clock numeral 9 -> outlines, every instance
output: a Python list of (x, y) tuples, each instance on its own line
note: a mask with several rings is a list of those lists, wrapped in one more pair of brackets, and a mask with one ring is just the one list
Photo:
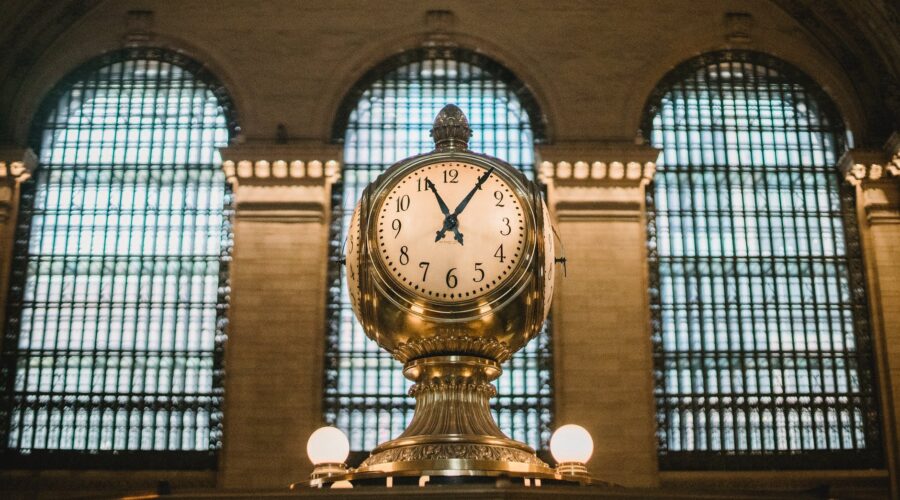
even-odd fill
[(504, 236), (510, 235), (511, 233), (510, 219), (508, 217), (504, 217), (502, 220), (505, 225), (506, 231), (505, 233), (503, 229), (501, 229), (500, 234)]
[(408, 247), (406, 246), (401, 246), (401, 252), (399, 257), (399, 261), (401, 265), (407, 265), (409, 261), (408, 251)]
[(395, 231), (395, 235), (394, 238), (396, 239), (402, 227), (402, 222), (398, 219), (394, 219), (392, 222), (392, 229), (396, 230)]
[(483, 269), (479, 268), (479, 266), (483, 264), (481, 263), (475, 263), (475, 271), (480, 274), (478, 278), (477, 279), (473, 278), (473, 281), (477, 283), (483, 281), (485, 276), (485, 273)]
[(447, 286), (452, 289), (456, 288), (458, 281), (457, 277), (453, 273), (457, 268), (451, 268), (448, 272), (445, 279)]
[(498, 190), (494, 192), (494, 197), (497, 201), (496, 205), (494, 206), (501, 207), (505, 207), (505, 205), (501, 202), (503, 202), (504, 194), (500, 191)]
[(419, 263), (419, 267), (424, 269), (422, 280), (423, 282), (426, 281), (427, 274), (430, 264), (429, 262), (423, 261)]
[(444, 170), (443, 175), (444, 183), (458, 183), (458, 171), (455, 169), (451, 169), (449, 170)]
[(494, 257), (497, 257), (502, 264), (505, 260), (505, 255), (503, 249), (503, 244), (501, 244), (497, 250), (494, 255)]
[(408, 210), (410, 204), (410, 200), (409, 195), (404, 195), (396, 200), (396, 211), (399, 212)]

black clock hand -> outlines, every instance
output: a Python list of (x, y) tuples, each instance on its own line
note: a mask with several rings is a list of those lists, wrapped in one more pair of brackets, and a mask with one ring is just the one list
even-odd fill
[(480, 189), (482, 185), (488, 178), (494, 169), (492, 166), (488, 171), (479, 178), (476, 184), (473, 188), (459, 204), (454, 211), (453, 215), (457, 216), (462, 213), (465, 208), (471, 199), (474, 195), (476, 191)]
[(445, 216), (449, 215), (449, 209), (442, 198), (437, 191), (435, 185), (426, 177), (425, 179), (426, 189), (430, 189), (434, 194), (436, 198), (439, 205), (441, 211)]
[(437, 200), (441, 210), (445, 217), (442, 229), (436, 232), (436, 242), (441, 240), (447, 230), (452, 230), (454, 233), (454, 239), (463, 244), (463, 236), (458, 229), (458, 222), (455, 215), (451, 215), (447, 206), (437, 191), (435, 185), (426, 177), (425, 182), (426, 188), (431, 190), (434, 194)]

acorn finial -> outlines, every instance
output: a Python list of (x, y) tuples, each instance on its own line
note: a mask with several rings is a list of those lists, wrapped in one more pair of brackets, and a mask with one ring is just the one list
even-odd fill
[(461, 109), (457, 106), (453, 104), (447, 104), (437, 115), (430, 133), (435, 142), (435, 146), (437, 150), (455, 149), (466, 149), (468, 145), (468, 141), (472, 134), (472, 130), (469, 126), (467, 118)]

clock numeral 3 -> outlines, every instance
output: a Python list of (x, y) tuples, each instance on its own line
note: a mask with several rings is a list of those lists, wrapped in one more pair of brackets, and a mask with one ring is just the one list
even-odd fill
[(477, 262), (479, 263), (475, 263), (475, 272), (480, 273), (478, 278), (473, 278), (473, 281), (477, 283), (483, 281), (485, 276), (485, 274), (484, 270), (479, 267), (483, 263)]
[(497, 201), (496, 205), (494, 206), (501, 207), (505, 207), (505, 205), (501, 202), (503, 202), (504, 194), (500, 191), (498, 190), (494, 192), (494, 197)]
[(396, 200), (396, 211), (399, 212), (408, 210), (410, 203), (410, 199), (409, 195), (404, 195)]
[(494, 253), (494, 257), (497, 257), (502, 264), (505, 260), (505, 255), (503, 249), (503, 244), (501, 244), (498, 248), (496, 252)]
[(401, 246), (401, 253), (399, 257), (399, 260), (400, 264), (404, 265), (408, 264), (409, 260), (408, 251), (408, 247), (406, 246)]
[(419, 263), (419, 267), (424, 269), (424, 271), (422, 277), (422, 282), (426, 281), (427, 274), (430, 264), (429, 262), (423, 261)]
[(457, 277), (453, 274), (452, 273), (457, 269), (455, 268), (451, 268), (448, 272), (446, 276), (446, 283), (448, 287), (452, 289), (456, 287), (458, 282)]
[(510, 235), (511, 233), (510, 219), (507, 216), (502, 219), (505, 225), (506, 231), (505, 233), (503, 229), (501, 229), (500, 234), (504, 236)]

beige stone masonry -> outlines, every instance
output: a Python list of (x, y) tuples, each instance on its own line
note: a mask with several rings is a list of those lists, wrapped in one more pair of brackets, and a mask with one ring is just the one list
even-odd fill
[(856, 188), (858, 214), (866, 271), (869, 302), (872, 319), (872, 334), (881, 394), (886, 464), (891, 475), (892, 493), (895, 498), (900, 498), (900, 381), (900, 133), (895, 132), (882, 151), (858, 149), (848, 151), (841, 160), (841, 168), (846, 180)]
[(566, 252), (568, 274), (559, 280), (553, 313), (555, 337), (555, 420), (557, 425), (575, 423), (585, 426), (594, 438), (594, 456), (588, 464), (590, 472), (600, 479), (627, 486), (655, 486), (658, 482), (657, 452), (655, 434), (651, 344), (648, 316), (645, 204), (645, 187), (654, 174), (658, 151), (649, 147), (630, 144), (576, 143), (540, 147), (540, 179), (548, 185), (548, 201)]
[(218, 485), (227, 488), (277, 488), (307, 478), (311, 467), (304, 448), (309, 435), (322, 424), (321, 407), (328, 250), (328, 228), (331, 184), (338, 178), (340, 147), (327, 144), (241, 144), (222, 150), (224, 174), (233, 187), (235, 208), (230, 317), (226, 350), (226, 382), (223, 450)]
[(19, 184), (28, 179), (36, 166), (37, 160), (32, 150), (19, 148), (6, 148), (0, 147), (0, 323), (5, 329), (6, 321), (6, 298), (8, 291), (15, 231), (19, 198)]

